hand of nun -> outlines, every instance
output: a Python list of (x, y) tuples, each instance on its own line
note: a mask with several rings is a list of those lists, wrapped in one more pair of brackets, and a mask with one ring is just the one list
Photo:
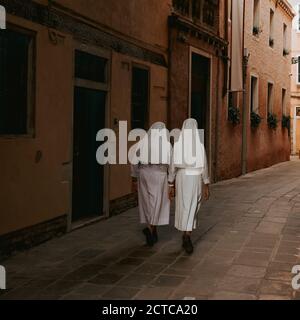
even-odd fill
[(204, 185), (203, 196), (205, 201), (208, 201), (210, 197), (210, 192), (209, 185)]
[(169, 185), (169, 199), (172, 200), (175, 196), (175, 187), (170, 187)]

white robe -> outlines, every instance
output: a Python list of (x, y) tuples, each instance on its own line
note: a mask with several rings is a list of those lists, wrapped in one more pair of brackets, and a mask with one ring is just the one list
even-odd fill
[(171, 165), (169, 179), (170, 183), (174, 182), (176, 177), (176, 197), (175, 201), (176, 205), (175, 216), (175, 227), (180, 231), (186, 232), (190, 232), (197, 228), (198, 220), (198, 213), (200, 209), (202, 197), (202, 185), (210, 183), (208, 172), (207, 159), (204, 151), (204, 169), (197, 169), (175, 168)]
[(168, 192), (168, 165), (136, 165), (132, 167), (131, 176), (138, 178), (138, 194), (139, 210), (140, 220), (142, 224), (146, 224), (156, 226), (168, 225), (170, 216), (170, 202)]

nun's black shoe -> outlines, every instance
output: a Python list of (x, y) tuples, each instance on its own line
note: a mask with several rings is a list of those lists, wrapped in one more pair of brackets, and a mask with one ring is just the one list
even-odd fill
[(143, 231), (144, 236), (145, 234), (146, 240), (146, 244), (151, 247), (153, 247), (154, 243), (153, 237), (151, 231), (150, 232), (149, 228), (145, 228)]
[(155, 228), (152, 233), (152, 237), (154, 244), (158, 242), (158, 236), (157, 231)]
[(184, 237), (183, 235), (183, 242), (182, 246), (186, 252), (186, 253), (190, 255), (192, 254), (194, 250), (192, 242), (190, 236), (185, 235)]

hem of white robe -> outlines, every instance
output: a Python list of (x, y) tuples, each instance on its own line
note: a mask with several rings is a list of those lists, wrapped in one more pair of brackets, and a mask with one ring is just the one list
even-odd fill
[(168, 221), (161, 221), (157, 223), (149, 222), (145, 220), (141, 220), (140, 223), (140, 224), (144, 224), (156, 226), (166, 226), (170, 224), (170, 222)]

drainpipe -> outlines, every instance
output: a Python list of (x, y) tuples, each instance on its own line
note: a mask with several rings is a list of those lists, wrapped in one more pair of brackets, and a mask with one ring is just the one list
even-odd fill
[[(227, 93), (228, 89), (228, 85), (227, 81), (228, 75), (228, 47), (222, 53), (218, 53), (217, 72), (218, 76), (217, 77), (217, 88), (216, 92), (217, 92), (215, 116), (216, 121), (215, 140), (214, 158), (213, 165), (214, 163), (213, 178), (214, 182), (218, 182), (218, 166), (219, 156), (220, 130), (220, 112), (223, 108), (223, 100)], [(228, 14), (229, 0), (225, 0), (224, 15), (224, 29), (225, 31), (223, 36), (228, 43), (229, 38), (228, 31), (228, 21), (229, 17)], [(222, 59), (224, 60), (223, 65), (223, 81), (222, 94), (220, 94), (221, 85), (222, 79), (220, 74), (220, 70), (222, 66)], [(220, 28), (218, 35), (220, 36)]]
[(247, 172), (247, 156), (248, 124), (248, 120), (247, 99), (247, 89), (246, 91), (247, 85), (246, 87), (247, 81), (247, 74), (248, 62), (249, 56), (246, 49), (245, 48), (245, 9), (246, 1), (244, 0), (243, 17), (243, 71), (243, 104), (242, 109), (243, 107), (242, 114), (243, 114), (242, 121), (242, 175), (245, 175)]

